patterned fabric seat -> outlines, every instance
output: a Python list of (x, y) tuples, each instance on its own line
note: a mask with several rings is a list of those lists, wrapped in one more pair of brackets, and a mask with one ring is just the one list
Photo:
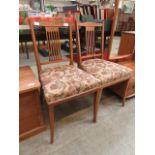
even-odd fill
[(82, 65), (83, 70), (84, 70), (88, 73), (92, 75), (96, 78), (100, 80), (100, 84), (102, 85), (107, 84), (111, 82), (113, 82), (117, 80), (125, 79), (130, 78), (131, 74), (131, 69), (128, 68), (118, 64), (108, 61), (100, 59), (88, 59), (90, 60), (83, 61), (81, 67)]
[(47, 103), (50, 104), (54, 101), (80, 93), (96, 87), (99, 86), (100, 81), (91, 75), (80, 69), (72, 65), (65, 65), (67, 66), (62, 66), (54, 68), (49, 68), (45, 69), (40, 73), (40, 77), (44, 92)]

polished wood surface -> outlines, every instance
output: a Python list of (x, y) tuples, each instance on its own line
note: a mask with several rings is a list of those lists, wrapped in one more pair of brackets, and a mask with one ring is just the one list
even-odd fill
[(121, 35), (121, 39), (118, 52), (118, 56), (121, 56), (119, 55), (123, 56), (132, 55), (134, 53), (135, 45), (135, 34), (132, 30), (131, 32), (129, 31), (125, 31), (127, 32), (122, 32)]
[(25, 67), (20, 67), (19, 70), (19, 91), (20, 95), (22, 93), (36, 89), (40, 87), (40, 83), (39, 82), (35, 77), (34, 73), (32, 71), (29, 66), (23, 66)]
[(41, 112), (40, 103), (39, 91), (40, 85), (39, 81), (35, 79), (35, 77), (30, 67), (26, 66), (24, 67), (20, 67), (19, 72), (20, 77), (19, 78), (19, 134), (20, 140), (23, 140), (27, 138), (36, 134), (37, 134), (45, 129), (45, 126), (43, 121), (43, 117)]

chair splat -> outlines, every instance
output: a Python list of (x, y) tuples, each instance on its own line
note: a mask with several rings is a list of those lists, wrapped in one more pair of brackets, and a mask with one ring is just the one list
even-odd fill
[(59, 32), (59, 28), (57, 27), (47, 27), (45, 28), (46, 32), (47, 43), (49, 54), (49, 61), (56, 60), (60, 60), (62, 59), (61, 50), (60, 36)]
[(93, 54), (94, 53), (95, 45), (95, 34), (94, 27), (86, 27), (85, 39), (86, 43), (86, 50), (87, 54)]

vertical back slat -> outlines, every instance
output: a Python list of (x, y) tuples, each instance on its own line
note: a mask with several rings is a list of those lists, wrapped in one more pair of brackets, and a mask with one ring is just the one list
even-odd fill
[(55, 59), (53, 53), (54, 48), (53, 47), (53, 37), (52, 32), (48, 32), (50, 37), (49, 38), (48, 42), (51, 48), (49, 49), (50, 51), (50, 59), (51, 61)]
[(54, 32), (55, 44), (55, 52), (54, 50), (56, 57), (56, 59), (60, 59), (59, 58), (58, 52), (59, 54), (58, 48), (58, 44), (57, 40), (58, 42), (57, 33), (59, 32)]
[(57, 44), (58, 54), (58, 58), (61, 59), (62, 57), (61, 53), (59, 52), (61, 52), (61, 48), (60, 35), (59, 30), (56, 34), (57, 38)]
[(53, 48), (52, 53), (54, 60), (56, 60), (56, 53), (55, 40), (55, 32), (53, 31), (51, 31), (52, 37), (51, 39)]
[(72, 33), (72, 23), (70, 21), (69, 25), (70, 23), (69, 32), (69, 40), (70, 54), (70, 64), (73, 65), (73, 60), (74, 62), (73, 57), (73, 40), (72, 36), (73, 38)]
[(60, 44), (59, 39), (60, 39), (58, 35), (58, 32), (55, 33), (56, 43), (56, 51), (57, 59), (60, 59), (59, 54), (60, 56), (60, 51), (59, 46)]
[(55, 51), (54, 44), (54, 38), (53, 33), (55, 32), (52, 31), (48, 33), (50, 33), (51, 34), (50, 43), (52, 47), (51, 53), (51, 57), (53, 57), (50, 59), (55, 60), (56, 59), (55, 56), (54, 49)]
[(54, 50), (55, 58), (58, 59), (58, 53), (57, 44), (57, 40), (56, 33), (58, 32), (53, 32), (54, 40), (54, 46), (55, 46)]
[[(78, 22), (77, 20), (76, 24), (77, 40), (77, 47), (78, 49), (79, 65), (80, 67), (82, 63), (82, 59), (83, 60), (91, 58), (102, 58), (103, 60), (104, 44), (104, 20), (102, 23), (92, 22)], [(84, 27), (85, 29), (85, 46), (84, 46), (86, 54), (84, 55), (81, 54), (81, 50), (80, 39), (79, 29), (80, 27)], [(101, 43), (100, 50), (96, 50), (95, 52), (95, 44), (96, 46), (95, 38), (96, 40), (95, 35), (96, 34), (95, 31), (96, 29), (94, 28), (100, 28), (98, 27), (102, 28), (100, 35), (101, 39)]]
[(60, 33), (59, 30), (57, 34), (58, 40), (58, 51), (59, 59), (63, 58), (62, 57), (61, 52), (61, 48), (60, 37)]
[(91, 50), (90, 52), (91, 48), (91, 31), (88, 31), (89, 36), (90, 37), (86, 39), (90, 40), (87, 42), (89, 42), (88, 47), (88, 54), (91, 54)]
[(92, 45), (92, 51), (96, 50), (95, 49), (95, 32), (96, 31), (92, 32), (93, 36), (92, 43), (93, 47)]
[(101, 47), (102, 59), (104, 59), (104, 54), (103, 56), (104, 48), (104, 22), (102, 22), (102, 28), (101, 41)]
[(86, 32), (85, 36), (86, 42), (85, 40), (86, 44), (86, 53), (89, 54), (93, 54), (94, 52), (95, 46), (94, 42), (95, 40), (94, 36), (95, 38), (94, 32), (95, 34), (94, 27), (86, 27)]
[(88, 51), (88, 38), (87, 40), (88, 36), (88, 31), (84, 32), (86, 33), (85, 39), (86, 45), (86, 51)]
[(46, 34), (48, 47), (49, 55), (49, 59), (50, 61), (55, 60), (62, 59), (61, 50), (61, 46), (60, 39), (59, 28), (57, 27), (50, 28), (52, 27), (46, 27)]
[(76, 23), (76, 44), (78, 51), (78, 55), (79, 63), (78, 61), (79, 65), (81, 65), (82, 61), (81, 50), (80, 38), (79, 31), (79, 26), (77, 20)]
[(91, 44), (92, 42), (92, 38), (93, 40), (92, 35), (92, 31), (90, 31), (90, 55), (91, 53), (92, 55), (93, 51), (91, 51), (93, 45)]
[[(50, 45), (48, 41), (49, 39), (50, 41), (49, 37), (49, 33), (46, 31), (47, 44), (48, 49), (52, 49), (51, 48)], [(51, 52), (50, 51), (52, 50), (49, 50), (48, 54), (49, 56), (49, 60), (50, 62)]]

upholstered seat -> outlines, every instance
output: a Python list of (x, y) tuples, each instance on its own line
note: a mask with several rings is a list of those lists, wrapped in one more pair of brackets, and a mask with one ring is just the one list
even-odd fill
[(121, 79), (128, 79), (130, 77), (131, 73), (131, 69), (128, 68), (118, 64), (101, 59), (88, 59), (90, 60), (86, 60), (81, 63), (81, 67), (88, 73), (92, 75), (96, 78), (100, 80), (100, 82), (102, 85), (110, 83), (115, 81), (119, 81), (120, 80), (121, 82)]
[(80, 93), (96, 87), (100, 85), (99, 84), (100, 81), (91, 75), (80, 69), (72, 65), (65, 65), (67, 66), (62, 66), (54, 68), (49, 68), (45, 69), (40, 73), (40, 77), (44, 92), (47, 103), (50, 104), (54, 101)]

